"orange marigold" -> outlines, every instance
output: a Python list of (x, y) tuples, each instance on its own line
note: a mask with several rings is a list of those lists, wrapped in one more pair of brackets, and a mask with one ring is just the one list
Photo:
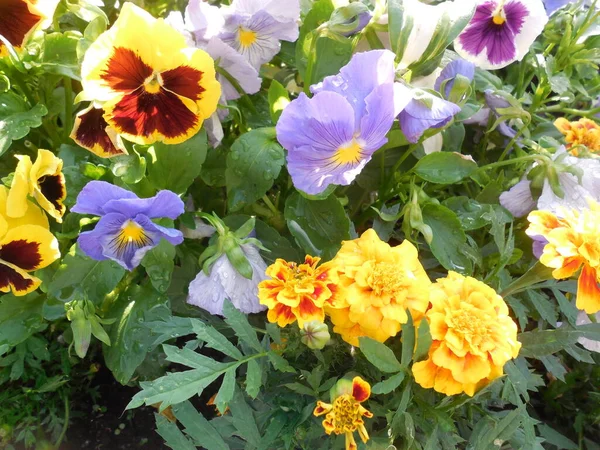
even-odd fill
[(507, 305), (494, 289), (475, 279), (451, 271), (446, 278), (440, 279), (430, 287), (429, 296), (431, 307), (426, 314), (426, 318), (429, 322), (432, 340), (427, 360), (415, 363), (412, 370), (416, 382), (425, 388), (432, 388), (447, 395), (453, 395), (463, 392), (472, 397), (476, 391), (502, 375), (504, 363), (517, 356), (521, 345), (517, 340), (517, 326), (510, 316)]
[(346, 438), (345, 445), (346, 450), (356, 450), (357, 446), (353, 435), (354, 431), (358, 431), (359, 435), (364, 443), (368, 442), (369, 436), (364, 425), (363, 417), (370, 418), (374, 415), (360, 404), (369, 398), (371, 390), (370, 384), (360, 377), (355, 377), (352, 381), (341, 379), (332, 390), (332, 395), (331, 404), (319, 401), (314, 411), (315, 416), (326, 415), (322, 424), (327, 434), (333, 433), (337, 435), (344, 433)]
[(421, 319), (428, 306), (427, 289), (431, 282), (419, 261), (417, 249), (409, 242), (405, 241), (394, 247), (381, 240), (373, 229), (368, 229), (357, 239), (344, 242), (341, 249), (332, 261), (339, 273), (341, 288), (335, 305), (325, 308), (334, 325), (334, 331), (340, 334), (345, 341), (355, 346), (359, 345), (359, 337), (366, 336), (381, 342), (397, 334), (408, 319), (406, 312), (407, 307), (416, 323)]
[(533, 237), (542, 236), (547, 242), (540, 257), (540, 262), (546, 266), (554, 269), (552, 274), (554, 278), (559, 279), (569, 278), (582, 268), (579, 276), (576, 306), (590, 315), (600, 310), (600, 205), (590, 199), (590, 208), (582, 211), (576, 210), (563, 210), (560, 217), (549, 211), (534, 211), (527, 216), (530, 224), (526, 232)]
[(262, 281), (258, 286), (259, 301), (268, 308), (267, 318), (271, 322), (283, 327), (296, 321), (301, 329), (305, 322), (316, 320), (322, 323), (325, 317), (324, 306), (334, 302), (338, 279), (337, 273), (330, 262), (318, 266), (320, 258), (307, 255), (303, 264), (277, 259), (275, 263), (267, 268), (266, 273), (272, 279)]
[(589, 152), (600, 152), (600, 126), (592, 120), (585, 118), (571, 122), (564, 118), (558, 118), (554, 123), (557, 129), (565, 136), (565, 140), (567, 143), (567, 147), (574, 156), (578, 156), (579, 152), (578, 146), (582, 145), (588, 148)]

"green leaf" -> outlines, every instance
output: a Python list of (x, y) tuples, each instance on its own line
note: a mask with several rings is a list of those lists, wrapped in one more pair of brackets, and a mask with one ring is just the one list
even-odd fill
[(148, 174), (147, 179), (153, 184), (156, 189), (167, 189), (179, 194), (185, 193), (194, 180), (199, 176), (207, 153), (207, 136), (205, 131), (202, 130), (186, 141), (182, 143), (174, 145), (169, 145), (158, 142), (153, 145), (147, 153), (152, 156), (151, 161), (148, 161)]
[(45, 329), (47, 325), (42, 316), (42, 310), (44, 302), (44, 297), (33, 293), (19, 298), (11, 294), (4, 294), (0, 299), (0, 346), (4, 346), (13, 347), (25, 341), (32, 335)]
[(48, 286), (48, 293), (62, 301), (66, 302), (82, 295), (86, 298), (96, 303), (101, 302), (107, 294), (113, 291), (125, 273), (125, 269), (112, 260), (96, 261), (84, 254), (78, 246), (74, 245), (65, 257)]
[(401, 366), (408, 367), (412, 359), (415, 348), (415, 340), (416, 336), (415, 329), (411, 313), (407, 309), (408, 322), (402, 325), (402, 333), (401, 337), (402, 343)]
[(152, 330), (145, 326), (143, 322), (165, 320), (170, 314), (167, 298), (155, 291), (149, 286), (141, 287), (133, 284), (127, 291), (123, 293), (111, 307), (110, 317), (118, 319), (107, 329), (111, 343), (110, 347), (104, 346), (105, 363), (119, 382), (123, 384), (127, 384), (137, 368), (144, 360), (147, 354), (152, 348), (157, 336)]
[(258, 447), (260, 443), (261, 437), (252, 409), (246, 402), (242, 393), (239, 389), (236, 389), (234, 398), (230, 405), (233, 424), (238, 431), (240, 436), (253, 446)]
[(392, 51), (397, 55), (396, 60), (399, 61), (401, 60), (407, 45), (409, 36), (412, 29), (412, 22), (405, 24), (403, 0), (388, 0), (388, 26)]
[(479, 450), (498, 448), (494, 443), (497, 439), (504, 441), (511, 437), (523, 420), (522, 418), (526, 413), (521, 407), (510, 412), (498, 422), (494, 422), (491, 426), (484, 428), (485, 432), (477, 433), (472, 433), (476, 436), (471, 436), (469, 443), (468, 449)]
[(221, 414), (225, 413), (227, 408), (233, 397), (236, 384), (236, 370), (231, 370), (227, 372), (226, 371), (223, 381), (215, 399), (214, 402)]
[(433, 233), (433, 237), (430, 247), (433, 254), (443, 267), (449, 270), (453, 270), (468, 275), (472, 273), (472, 262), (465, 254), (464, 249), (467, 245), (467, 238), (456, 215), (453, 211), (443, 206), (432, 203), (428, 203), (422, 209), (423, 219), (424, 223), (430, 227)]
[(146, 159), (140, 156), (137, 151), (133, 150), (130, 154), (117, 156), (111, 160), (113, 162), (111, 170), (114, 175), (122, 179), (125, 184), (135, 184), (141, 181), (146, 174)]
[(539, 358), (541, 360), (548, 372), (550, 372), (553, 376), (562, 381), (565, 382), (565, 376), (567, 372), (560, 359), (552, 355), (547, 355)]
[(359, 347), (369, 362), (379, 369), (380, 371), (388, 373), (394, 373), (402, 371), (402, 366), (395, 356), (393, 351), (385, 345), (368, 337), (359, 337), (360, 346)]
[(296, 192), (291, 195), (286, 201), (284, 215), (291, 233), (305, 252), (314, 256), (320, 256), (326, 259), (331, 259), (339, 249), (342, 241), (351, 239), (350, 230), (350, 221), (343, 207), (333, 194), (324, 200), (308, 200)]
[(417, 333), (417, 344), (413, 360), (415, 361), (419, 361), (423, 359), (427, 356), (429, 349), (431, 345), (432, 339), (430, 332), (429, 323), (427, 320), (422, 320), (419, 325)]
[(545, 424), (541, 423), (536, 425), (539, 432), (540, 436), (544, 438), (547, 443), (552, 445), (556, 447), (560, 450), (578, 450), (580, 447), (574, 442), (561, 434), (553, 428)]
[(225, 317), (225, 321), (233, 330), (240, 340), (241, 340), (258, 352), (263, 352), (264, 349), (257, 337), (256, 333), (249, 323), (246, 315), (233, 306), (233, 305), (229, 300), (225, 300), (223, 307), (223, 313)]
[(82, 35), (78, 32), (72, 31), (68, 31), (64, 33), (52, 33), (44, 35), (44, 44), (41, 55), (40, 64), (44, 71), (49, 73), (66, 76), (76, 80), (80, 80), (80, 68), (77, 55), (77, 47)]
[(581, 331), (569, 329), (558, 329), (554, 330), (532, 331), (520, 333), (517, 338), (522, 344), (520, 355), (532, 358), (538, 358), (555, 353), (575, 344), (582, 335)]
[(235, 359), (242, 359), (243, 355), (227, 338), (214, 328), (205, 324), (199, 320), (195, 319), (190, 319), (192, 322), (193, 331), (199, 339), (205, 342), (207, 346)]
[(73, 341), (75, 350), (78, 356), (83, 359), (87, 353), (91, 340), (91, 324), (89, 320), (88, 321), (81, 310), (81, 313), (71, 321), (71, 327), (73, 334)]
[(221, 436), (217, 431), (193, 406), (188, 400), (184, 402), (173, 406), (173, 411), (177, 419), (185, 428), (185, 432), (193, 439), (196, 444), (208, 449), (215, 450), (229, 450), (230, 448), (225, 442)]
[(42, 104), (38, 104), (28, 110), (24, 105), (18, 109), (10, 109), (3, 107), (3, 103), (9, 94), (13, 96), (11, 93), (0, 94), (0, 156), (10, 147), (13, 140), (17, 140), (23, 138), (28, 135), (31, 128), (36, 128), (42, 125), (42, 119), (48, 112), (47, 108)]
[(236, 211), (254, 202), (263, 196), (271, 187), (278, 176), (284, 161), (284, 154), (283, 149), (276, 140), (274, 128), (265, 128), (249, 131), (238, 138), (232, 145), (226, 161), (227, 168), (225, 173), (226, 179), (228, 202), (228, 206), (231, 211)]
[(372, 392), (375, 394), (388, 394), (395, 390), (401, 384), (405, 377), (405, 372), (398, 372), (398, 373), (387, 379), (374, 385), (372, 388)]
[(287, 361), (286, 359), (274, 352), (270, 351), (266, 354), (269, 360), (275, 369), (281, 372), (295, 373), (296, 371)]
[(262, 382), (262, 371), (259, 363), (255, 360), (248, 361), (246, 377), (246, 392), (250, 397), (254, 399), (258, 396)]
[(141, 265), (145, 268), (152, 284), (158, 292), (165, 293), (169, 288), (174, 267), (174, 261), (176, 254), (175, 246), (164, 239), (161, 239), (160, 243), (155, 247), (148, 251), (141, 261)]
[(155, 414), (156, 424), (158, 434), (164, 439), (166, 445), (174, 450), (196, 450), (196, 446), (190, 442), (180, 430), (176, 424), (171, 422), (165, 417), (159, 414)]
[(290, 101), (289, 94), (282, 84), (276, 80), (272, 80), (268, 93), (269, 109), (273, 123), (277, 123), (278, 120), (283, 110), (287, 105)]
[(424, 180), (435, 183), (444, 184), (451, 184), (456, 183), (469, 176), (477, 170), (477, 164), (473, 161), (464, 156), (457, 153), (449, 152), (435, 152), (424, 157), (416, 164), (413, 170), (418, 176)]

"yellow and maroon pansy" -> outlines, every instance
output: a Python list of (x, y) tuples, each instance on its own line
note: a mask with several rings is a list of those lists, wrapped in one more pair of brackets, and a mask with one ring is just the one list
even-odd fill
[(116, 132), (106, 121), (103, 116), (105, 112), (100, 108), (95, 108), (91, 103), (89, 107), (79, 112), (76, 117), (74, 127), (70, 136), (77, 144), (100, 157), (107, 158), (128, 154), (120, 136)]
[(32, 196), (46, 212), (60, 223), (66, 209), (63, 203), (67, 194), (64, 176), (62, 172), (63, 161), (48, 150), (39, 149), (36, 161), (32, 163), (29, 156), (20, 155), (16, 156), (19, 160), (8, 196), (7, 203), (7, 215), (13, 218), (21, 217), (26, 213), (29, 207), (28, 196)]
[[(18, 48), (22, 46), (32, 32), (39, 26), (45, 27), (50, 24), (58, 0), (2, 0), (0, 3), (0, 33), (13, 47)], [(0, 39), (0, 57), (4, 56), (8, 53), (5, 45)]]
[(135, 143), (148, 144), (160, 141), (170, 144), (183, 142), (195, 134), (200, 128), (203, 121), (215, 111), (222, 89), (216, 79), (213, 59), (203, 50), (187, 47), (184, 37), (161, 19), (156, 19), (145, 11), (131, 3), (125, 3), (118, 18), (112, 27), (98, 38), (87, 51), (82, 66), (82, 77), (83, 91), (77, 99), (103, 103), (105, 121), (119, 134)]
[(31, 275), (30, 272), (46, 267), (60, 256), (57, 239), (48, 231), (48, 222), (47, 218), (41, 209), (26, 199), (29, 204), (25, 214), (17, 219), (6, 216), (8, 192), (7, 188), (0, 186), (0, 292), (7, 293), (11, 291), (17, 296), (22, 296), (36, 289), (41, 284), (41, 280)]

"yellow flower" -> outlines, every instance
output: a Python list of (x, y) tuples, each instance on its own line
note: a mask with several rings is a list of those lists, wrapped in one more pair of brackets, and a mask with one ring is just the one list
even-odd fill
[(569, 122), (566, 118), (558, 118), (554, 123), (557, 129), (565, 136), (565, 140), (569, 149), (574, 156), (578, 156), (579, 152), (577, 146), (583, 145), (587, 147), (590, 152), (600, 152), (600, 126), (590, 119), (583, 118), (578, 121)]
[(477, 280), (451, 271), (446, 278), (440, 279), (430, 286), (429, 295), (431, 306), (425, 316), (429, 322), (432, 340), (427, 360), (415, 363), (412, 370), (416, 382), (425, 388), (432, 388), (447, 395), (452, 395), (464, 392), (471, 397), (479, 389), (502, 375), (504, 364), (509, 360), (517, 357), (521, 345), (517, 340), (517, 326), (510, 316), (506, 303), (492, 288)]
[(119, 17), (111, 28), (102, 34), (87, 50), (82, 65), (82, 78), (83, 92), (78, 96), (78, 100), (90, 100), (102, 105), (104, 114), (102, 118), (91, 110), (81, 117), (73, 136), (84, 147), (104, 156), (120, 152), (114, 145), (114, 140), (106, 132), (108, 125), (117, 133), (129, 140), (139, 144), (148, 144), (160, 141), (170, 144), (180, 143), (191, 137), (200, 129), (202, 122), (215, 111), (221, 92), (221, 87), (215, 77), (214, 61), (205, 51), (187, 47), (184, 37), (161, 19), (155, 19), (150, 14), (129, 2), (123, 4)]
[(590, 315), (600, 310), (600, 205), (590, 199), (590, 208), (582, 211), (576, 210), (563, 210), (560, 218), (548, 211), (534, 211), (527, 216), (530, 224), (526, 232), (530, 237), (541, 236), (547, 241), (539, 261), (546, 266), (554, 269), (552, 274), (555, 279), (562, 279), (571, 277), (583, 266), (579, 276), (576, 306)]
[(346, 450), (356, 450), (357, 448), (353, 433), (357, 431), (364, 444), (370, 439), (364, 424), (363, 417), (372, 418), (373, 414), (360, 404), (369, 398), (371, 390), (370, 384), (360, 377), (355, 377), (351, 382), (348, 380), (340, 380), (334, 390), (337, 394), (332, 400), (332, 404), (325, 403), (321, 401), (317, 401), (317, 405), (313, 413), (316, 416), (326, 415), (322, 423), (327, 434), (335, 433), (336, 435), (345, 434), (345, 446)]
[(262, 281), (258, 286), (260, 303), (268, 307), (267, 319), (271, 322), (283, 327), (296, 321), (301, 329), (306, 322), (314, 320), (322, 323), (325, 317), (324, 306), (334, 303), (338, 280), (337, 273), (329, 263), (318, 266), (320, 259), (307, 255), (303, 264), (298, 264), (280, 259), (266, 269), (266, 274), (273, 279)]
[(38, 157), (33, 165), (29, 156), (16, 155), (19, 160), (8, 196), (7, 205), (7, 215), (14, 218), (22, 217), (27, 211), (30, 204), (26, 201), (28, 195), (34, 198), (40, 206), (60, 223), (66, 209), (63, 203), (67, 194), (64, 176), (62, 172), (63, 161), (48, 150), (38, 150)]
[(17, 296), (21, 296), (33, 291), (41, 284), (41, 280), (28, 273), (48, 266), (60, 256), (57, 239), (48, 231), (48, 219), (41, 209), (27, 200), (28, 206), (24, 215), (18, 218), (12, 218), (6, 214), (7, 207), (8, 189), (0, 185), (0, 292), (7, 293), (11, 291)]
[(394, 247), (380, 240), (374, 229), (369, 229), (358, 239), (344, 242), (341, 249), (332, 261), (339, 273), (341, 287), (336, 304), (326, 308), (334, 325), (334, 331), (340, 334), (345, 341), (355, 346), (359, 344), (358, 337), (367, 336), (381, 342), (398, 333), (402, 324), (408, 321), (406, 309), (410, 310), (413, 319), (417, 322), (421, 319), (428, 306), (427, 291), (430, 281), (418, 258), (417, 250), (408, 240)]

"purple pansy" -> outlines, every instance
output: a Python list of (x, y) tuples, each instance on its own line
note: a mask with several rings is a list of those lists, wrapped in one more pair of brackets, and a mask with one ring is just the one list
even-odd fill
[(570, 4), (573, 3), (573, 0), (543, 0), (544, 5), (549, 16), (559, 9), (564, 7), (565, 6)]
[(398, 116), (400, 127), (406, 138), (409, 142), (414, 143), (418, 141), (425, 131), (431, 128), (440, 128), (448, 124), (452, 119), (461, 109), (458, 105), (440, 98), (425, 91), (420, 89), (412, 89), (402, 84), (398, 84), (397, 88), (403, 98), (408, 98), (409, 100)]
[(74, 206), (71, 210), (76, 213), (100, 216), (94, 230), (81, 233), (78, 239), (79, 246), (91, 259), (100, 260), (112, 259), (130, 271), (137, 267), (146, 253), (158, 244), (163, 238), (175, 246), (183, 242), (183, 235), (179, 230), (163, 227), (155, 223), (150, 219), (165, 218), (175, 219), (184, 212), (184, 205), (181, 199), (171, 191), (163, 190), (152, 198), (140, 199), (132, 192), (102, 181), (91, 181), (81, 191)]
[(355, 54), (349, 63), (341, 69), (338, 75), (326, 77), (323, 82), (311, 87), (314, 96), (310, 98), (303, 93), (284, 109), (276, 128), (278, 141), (288, 150), (287, 160), (288, 169), (295, 187), (309, 194), (320, 194), (330, 185), (349, 185), (371, 158), (372, 154), (387, 142), (386, 136), (392, 125), (395, 117), (411, 97), (401, 98), (394, 84), (394, 54), (386, 49)]
[(542, 31), (548, 20), (542, 0), (478, 0), (475, 14), (467, 26), (454, 42), (455, 50), (464, 58), (474, 63), (479, 67), (485, 69), (498, 69), (506, 66), (516, 60), (521, 60), (537, 37)]
[(224, 32), (225, 18), (220, 8), (209, 4), (200, 0), (190, 0), (185, 11), (185, 23), (186, 27), (193, 35), (197, 45), (206, 44), (213, 37), (217, 37)]
[[(475, 72), (475, 65), (468, 61), (462, 59), (458, 59), (452, 61), (445, 66), (438, 77), (435, 82), (434, 89), (442, 94), (447, 100), (450, 96), (450, 93), (455, 82), (456, 77), (460, 75), (471, 81), (473, 80)], [(444, 83), (444, 92), (440, 91)]]

